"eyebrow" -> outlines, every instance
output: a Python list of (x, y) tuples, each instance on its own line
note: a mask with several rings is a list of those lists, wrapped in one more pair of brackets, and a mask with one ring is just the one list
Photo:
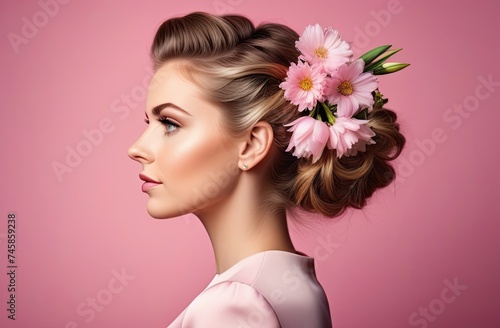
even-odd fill
[[(178, 110), (190, 116), (192, 115), (180, 107), (172, 103), (168, 102), (166, 103), (160, 104), (154, 107), (153, 107), (152, 111), (153, 115), (157, 116), (161, 116), (160, 115), (161, 110), (167, 107), (170, 107)], [(146, 117), (148, 117), (147, 113), (145, 111)]]

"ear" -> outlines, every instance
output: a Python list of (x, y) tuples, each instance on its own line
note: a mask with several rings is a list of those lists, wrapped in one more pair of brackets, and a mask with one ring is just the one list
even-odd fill
[(239, 157), (239, 167), (244, 170), (248, 170), (255, 166), (265, 158), (271, 148), (274, 136), (272, 126), (267, 122), (259, 121), (252, 128), (242, 146)]

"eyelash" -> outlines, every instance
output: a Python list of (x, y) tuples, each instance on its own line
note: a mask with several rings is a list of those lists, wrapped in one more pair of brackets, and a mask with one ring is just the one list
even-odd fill
[[(178, 128), (179, 128), (179, 125), (168, 118), (163, 116), (159, 118), (158, 121), (164, 125), (166, 129), (166, 134), (169, 134), (173, 132)], [(171, 131), (170, 132), (168, 128), (170, 126), (176, 127), (175, 128), (175, 129)], [(151, 122), (147, 118), (143, 120), (148, 124)]]

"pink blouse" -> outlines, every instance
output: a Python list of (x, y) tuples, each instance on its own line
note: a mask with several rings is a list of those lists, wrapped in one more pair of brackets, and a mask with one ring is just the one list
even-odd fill
[(221, 274), (217, 274), (208, 285), (172, 323), (168, 328), (198, 328), (202, 327), (211, 328), (251, 328), (255, 327), (264, 328), (328, 328), (332, 327), (328, 301), (324, 291), (316, 277), (313, 258), (302, 253), (298, 254), (279, 250), (270, 250), (257, 253), (243, 259)]

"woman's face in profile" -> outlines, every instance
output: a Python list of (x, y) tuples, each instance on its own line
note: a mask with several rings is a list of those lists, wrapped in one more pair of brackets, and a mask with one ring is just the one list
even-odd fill
[(146, 104), (146, 129), (128, 151), (130, 157), (142, 164), (141, 179), (155, 182), (145, 182), (143, 189), (149, 196), (147, 211), (154, 218), (167, 218), (198, 211), (218, 202), (229, 193), (238, 172), (238, 149), (228, 136), (226, 129), (222, 123), (222, 113), (213, 105), (201, 99), (202, 90), (195, 84), (186, 79), (179, 71), (176, 62), (169, 62), (157, 70), (150, 84)]

